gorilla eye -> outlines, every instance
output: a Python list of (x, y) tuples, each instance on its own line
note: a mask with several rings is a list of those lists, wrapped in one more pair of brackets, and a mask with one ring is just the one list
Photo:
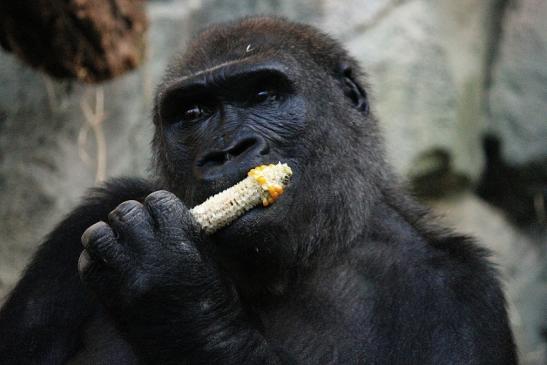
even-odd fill
[(279, 100), (279, 94), (277, 91), (273, 90), (258, 90), (254, 96), (254, 102), (257, 103), (271, 102)]
[(183, 108), (181, 119), (184, 121), (192, 121), (202, 119), (207, 116), (211, 114), (211, 110), (207, 107), (203, 105), (197, 104), (193, 104)]

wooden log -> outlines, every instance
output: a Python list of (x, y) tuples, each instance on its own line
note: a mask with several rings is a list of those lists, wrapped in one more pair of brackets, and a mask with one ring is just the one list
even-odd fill
[(90, 83), (95, 83), (113, 78), (135, 68), (143, 61), (145, 53), (145, 34), (147, 23), (144, 0), (9, 0), (0, 2), (0, 43), (3, 48), (13, 53), (30, 65), (56, 78), (71, 78)]

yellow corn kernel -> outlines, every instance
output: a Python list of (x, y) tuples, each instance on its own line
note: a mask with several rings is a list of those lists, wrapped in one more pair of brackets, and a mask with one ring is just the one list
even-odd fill
[(263, 176), (258, 176), (256, 179), (257, 182), (261, 185), (265, 185), (267, 181), (265, 177)]
[(268, 189), (268, 191), (270, 195), (271, 196), (275, 198), (280, 195), (279, 194), (277, 190), (276, 190), (274, 186), (269, 186)]

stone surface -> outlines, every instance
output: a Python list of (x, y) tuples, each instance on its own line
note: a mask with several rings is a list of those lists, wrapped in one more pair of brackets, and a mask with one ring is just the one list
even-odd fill
[(547, 159), (547, 17), (547, 2), (543, 0), (521, 0), (511, 3), (502, 22), (502, 31), (498, 53), (495, 58), (489, 100), (490, 113), (489, 118), (489, 128), (504, 141), (504, 154), (510, 162), (521, 164), (541, 158)]
[[(388, 154), (392, 163), (398, 172), (404, 176), (426, 174), (431, 172), (421, 168), (420, 160), (432, 150), (447, 151), (455, 172), (476, 181), (482, 168), (483, 161), (480, 149), (480, 138), (484, 125), (482, 85), (484, 77), (484, 59), (488, 46), (487, 41), (488, 15), (493, 1), (462, 1), (456, 3), (452, 1), (402, 1), (399, 5), (386, 8), (369, 26), (363, 33), (353, 33), (347, 41), (350, 50), (363, 64), (369, 75), (373, 90), (373, 106), (380, 118), (388, 145)], [(425, 164), (433, 169), (436, 164)]]

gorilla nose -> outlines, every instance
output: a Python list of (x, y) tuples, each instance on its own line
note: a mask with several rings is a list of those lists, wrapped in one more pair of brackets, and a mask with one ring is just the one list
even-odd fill
[(269, 152), (269, 146), (267, 142), (263, 137), (257, 136), (248, 136), (238, 139), (225, 149), (209, 151), (205, 153), (201, 159), (199, 159), (197, 165), (202, 168), (205, 168), (221, 166), (230, 161), (245, 162), (248, 160), (255, 160), (260, 158), (260, 156), (265, 155)]

